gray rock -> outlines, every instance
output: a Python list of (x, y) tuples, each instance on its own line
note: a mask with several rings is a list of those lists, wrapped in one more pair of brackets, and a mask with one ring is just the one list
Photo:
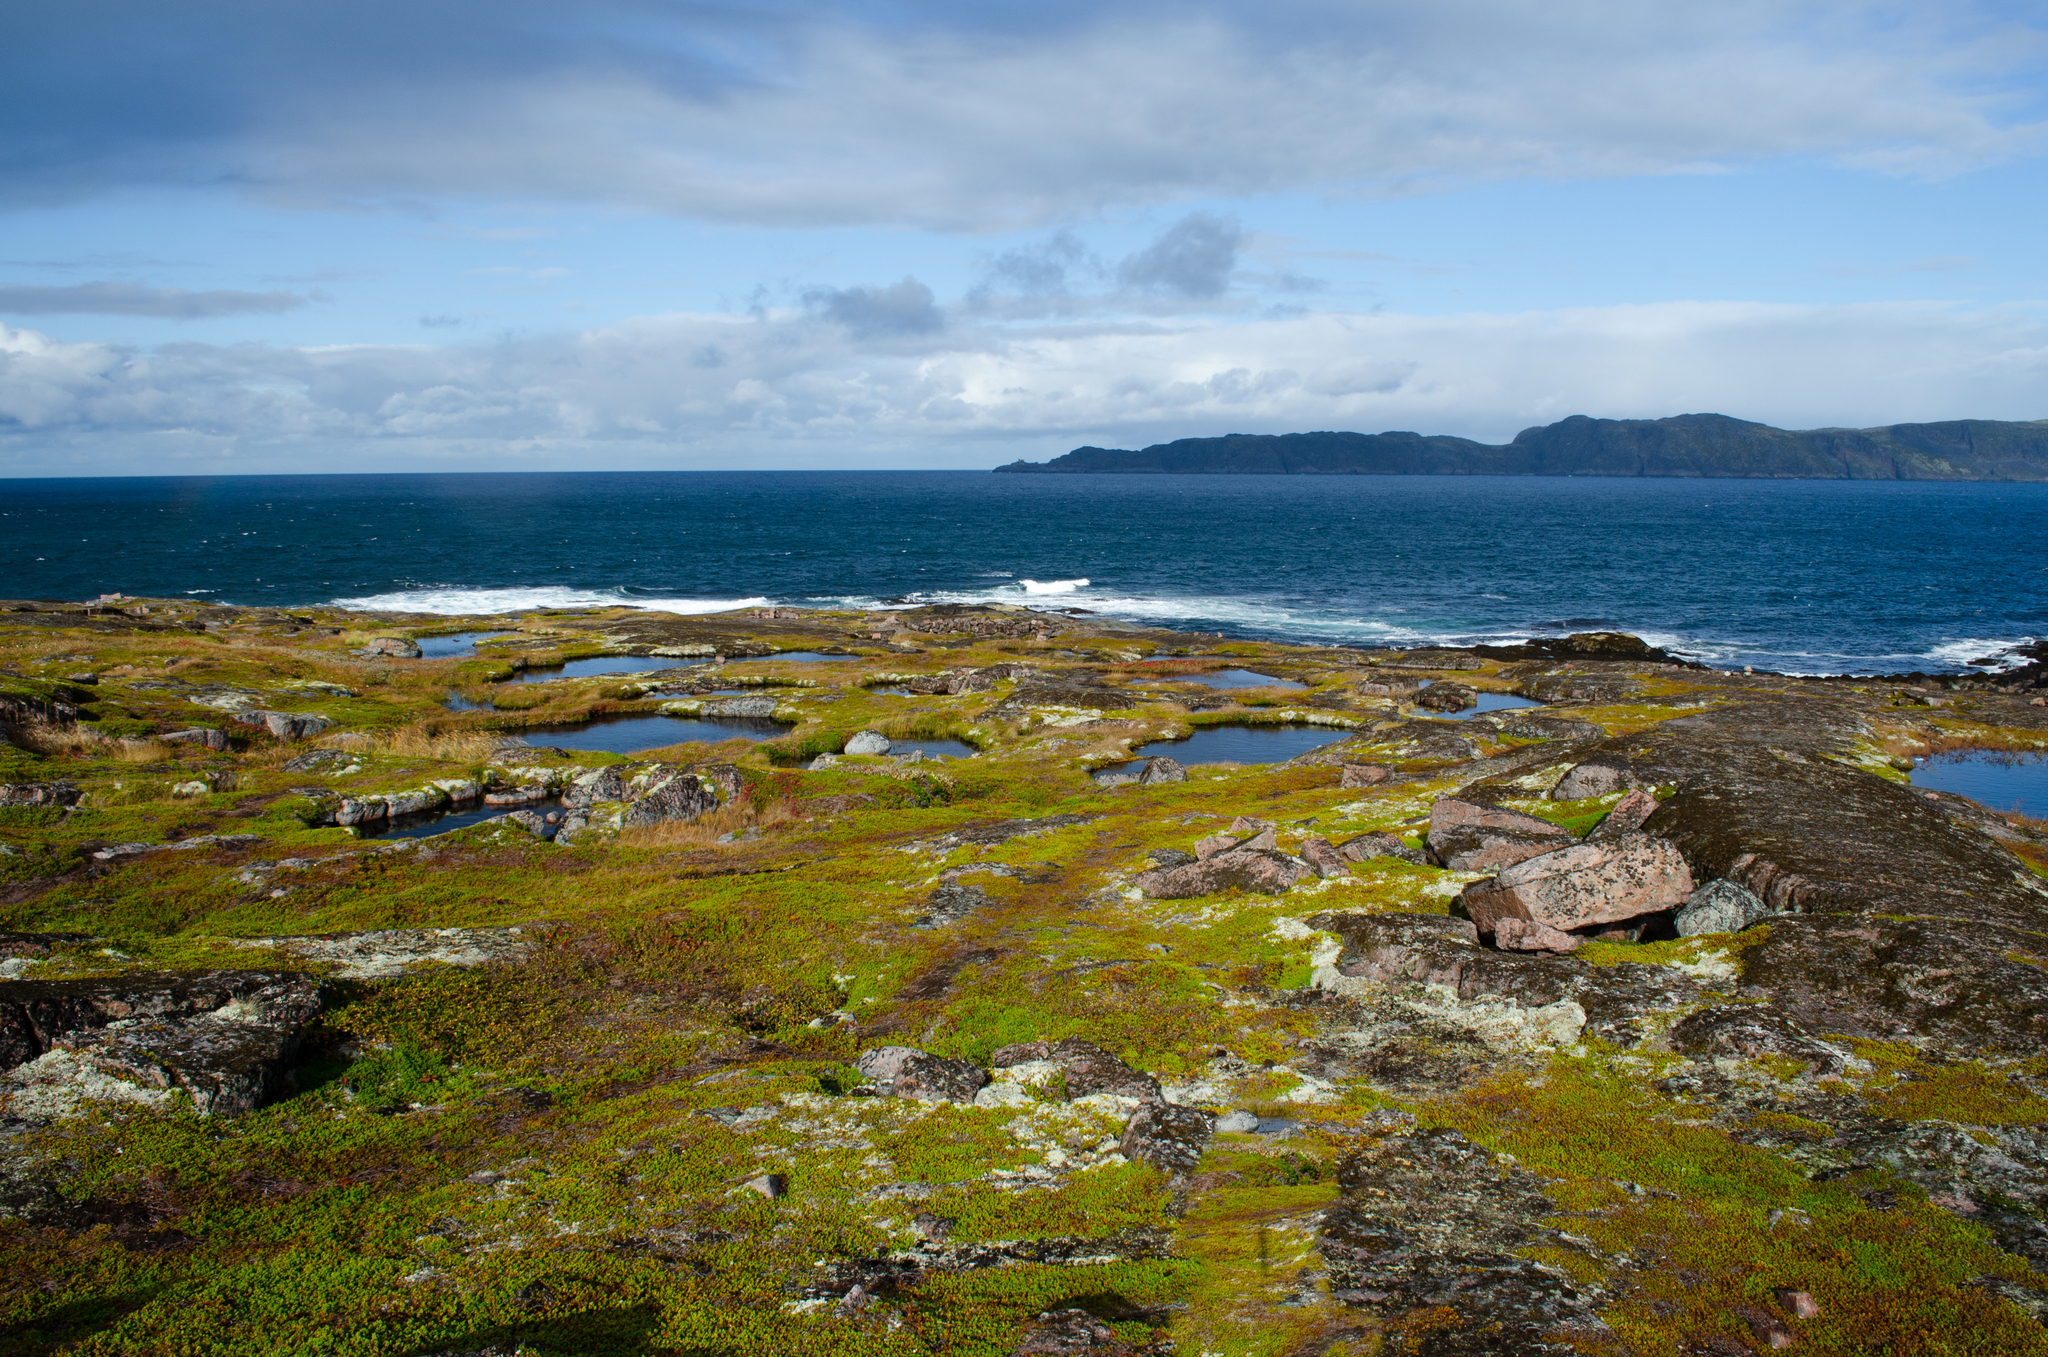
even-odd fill
[(1186, 782), (1186, 772), (1184, 766), (1172, 758), (1161, 756), (1154, 756), (1145, 760), (1138, 774), (1138, 782), (1142, 785), (1150, 785)]
[(1099, 1046), (1076, 1038), (1067, 1038), (1050, 1044), (1042, 1058), (1060, 1063), (1065, 1070), (1066, 1090), (1069, 1099), (1105, 1094), (1142, 1099), (1157, 1099), (1160, 1095), (1159, 1085), (1152, 1076), (1132, 1069), (1120, 1059)]
[(1420, 691), (1415, 698), (1416, 705), (1432, 710), (1446, 712), (1458, 712), (1477, 705), (1477, 693), (1472, 689), (1460, 684), (1439, 681)]
[(1186, 865), (1199, 860), (1194, 854), (1174, 849), (1160, 849), (1150, 853), (1149, 858), (1156, 868), (1169, 869)]
[(918, 919), (914, 926), (922, 928), (941, 927), (956, 923), (989, 906), (992, 900), (979, 886), (948, 883), (937, 887), (926, 899), (927, 913)]
[(190, 728), (161, 734), (156, 737), (160, 742), (168, 744), (197, 744), (218, 751), (227, 749), (227, 736), (222, 730), (211, 728)]
[(886, 755), (892, 747), (890, 740), (875, 730), (863, 730), (848, 738), (841, 752), (847, 755)]
[(80, 797), (80, 789), (71, 784), (62, 782), (33, 782), (12, 784), (0, 783), (0, 807), (58, 807), (75, 805)]
[(879, 1094), (925, 1102), (971, 1103), (979, 1089), (987, 1083), (987, 1074), (969, 1062), (937, 1056), (911, 1047), (886, 1046), (865, 1051), (855, 1062), (857, 1070), (876, 1087)]
[(533, 938), (517, 926), (496, 927), (403, 929), (297, 936), (266, 936), (234, 940), (234, 946), (273, 948), (306, 961), (332, 965), (335, 977), (343, 979), (381, 979), (394, 977), (428, 964), (470, 968), (515, 959), (531, 949)]
[(1215, 1132), (1229, 1134), (1243, 1134), (1257, 1132), (1261, 1120), (1256, 1114), (1244, 1109), (1237, 1109), (1226, 1113), (1217, 1119), (1215, 1126)]
[(585, 809), (599, 802), (624, 800), (626, 789), (619, 767), (609, 766), (577, 775), (564, 789), (561, 802), (565, 809)]
[(1169, 1174), (1186, 1174), (1197, 1165), (1214, 1133), (1214, 1126), (1208, 1114), (1197, 1109), (1159, 1101), (1144, 1103), (1132, 1113), (1121, 1135), (1120, 1149), (1128, 1160), (1144, 1163)]
[(769, 696), (726, 699), (706, 702), (699, 709), (701, 715), (711, 717), (768, 718), (774, 715), (777, 705), (776, 700)]
[(246, 1111), (290, 1089), (289, 1067), (302, 1027), (321, 1008), (320, 982), (304, 974), (213, 971), (46, 982), (0, 981), (0, 1092), (9, 1115), (36, 1121), (73, 1113), (85, 1099), (109, 1097), (130, 1102), (165, 1103), (176, 1093), (187, 1094), (201, 1113)]
[(407, 638), (399, 637), (378, 637), (370, 640), (355, 653), (362, 657), (377, 657), (420, 658), (423, 652), (417, 643)]
[(693, 772), (676, 771), (666, 774), (657, 774), (640, 797), (625, 810), (621, 820), (622, 828), (642, 827), (666, 823), (685, 823), (717, 808), (718, 800), (716, 792)]
[(281, 741), (293, 742), (316, 735), (334, 726), (335, 722), (329, 718), (312, 713), (289, 713), (255, 709), (247, 709), (232, 713), (231, 719), (238, 723), (264, 729)]
[(1726, 879), (1716, 879), (1692, 892), (1673, 918), (1674, 925), (1680, 936), (1740, 932), (1774, 913), (1758, 896), (1743, 886)]
[(1580, 1351), (1570, 1340), (1609, 1337), (1592, 1304), (1563, 1269), (1519, 1256), (1533, 1247), (1587, 1257), (1590, 1248), (1547, 1222), (1557, 1205), (1542, 1194), (1542, 1181), (1448, 1128), (1377, 1136), (1339, 1162), (1340, 1201), (1327, 1212), (1320, 1245), (1334, 1299), (1390, 1319), (1440, 1307), (1454, 1311), (1457, 1321), (1435, 1332), (1419, 1351), (1445, 1357), (1503, 1353), (1523, 1357)]

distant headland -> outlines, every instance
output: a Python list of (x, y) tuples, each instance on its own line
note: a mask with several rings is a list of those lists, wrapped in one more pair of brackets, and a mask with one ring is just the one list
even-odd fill
[(1860, 429), (1834, 428), (1792, 431), (1715, 414), (1690, 414), (1652, 420), (1609, 420), (1578, 416), (1522, 431), (1507, 445), (1491, 445), (1443, 434), (1327, 432), (1187, 438), (1134, 450), (1084, 446), (1044, 463), (1015, 462), (994, 469), (1003, 474), (1468, 475), (1836, 479), (2048, 482), (2048, 421), (1961, 420)]

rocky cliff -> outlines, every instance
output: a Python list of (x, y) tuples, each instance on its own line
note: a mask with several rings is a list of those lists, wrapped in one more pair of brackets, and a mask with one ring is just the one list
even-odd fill
[(1507, 445), (1490, 445), (1456, 437), (1399, 432), (1372, 434), (1334, 432), (1189, 438), (1136, 450), (1082, 447), (1045, 463), (1016, 462), (995, 469), (1007, 473), (1433, 475), (1494, 475), (2048, 481), (2048, 420), (2024, 422), (1964, 420), (1858, 429), (1785, 430), (1710, 413), (1651, 420), (1605, 420), (1579, 416), (1523, 431)]

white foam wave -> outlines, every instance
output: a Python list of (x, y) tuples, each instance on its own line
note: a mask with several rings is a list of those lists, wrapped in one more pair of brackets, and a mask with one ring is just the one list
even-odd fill
[(1026, 595), (1053, 595), (1070, 594), (1090, 586), (1090, 580), (1086, 578), (1047, 581), (1043, 582), (1025, 578), (1018, 582)]
[[(1969, 667), (2000, 673), (2025, 667), (2030, 661), (2026, 656), (2014, 653), (2018, 647), (2034, 643), (2037, 638), (2029, 636), (2013, 640), (1999, 640), (1976, 638), (1965, 638), (1936, 645), (1924, 652), (1925, 658), (1946, 666)], [(1991, 665), (1971, 666), (1971, 661), (1992, 658)]]
[(456, 615), (511, 613), (539, 609), (605, 608), (626, 607), (691, 615), (768, 605), (768, 598), (710, 599), (631, 595), (619, 590), (594, 590), (560, 586), (493, 588), (448, 586), (405, 590), (333, 600), (333, 605), (350, 610), (413, 612)]

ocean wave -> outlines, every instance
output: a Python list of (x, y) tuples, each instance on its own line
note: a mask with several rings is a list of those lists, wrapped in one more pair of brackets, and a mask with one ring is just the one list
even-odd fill
[(597, 590), (558, 586), (488, 588), (465, 586), (440, 586), (334, 599), (332, 605), (350, 610), (408, 612), (457, 615), (511, 613), (539, 609), (603, 608), (626, 607), (691, 615), (769, 605), (768, 598), (712, 599), (649, 596), (620, 590)]
[(1023, 593), (1030, 596), (1071, 594), (1090, 585), (1091, 581), (1086, 578), (1047, 581), (1043, 582), (1027, 578), (1017, 581)]

